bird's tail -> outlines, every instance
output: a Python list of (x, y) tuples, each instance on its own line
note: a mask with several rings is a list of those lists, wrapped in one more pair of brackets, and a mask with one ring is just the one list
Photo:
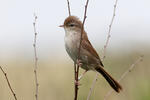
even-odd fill
[(110, 76), (102, 67), (96, 67), (96, 71), (98, 71), (101, 75), (102, 73), (102, 75), (107, 81), (114, 90), (119, 93), (121, 91), (119, 90), (123, 90), (122, 89), (121, 85)]

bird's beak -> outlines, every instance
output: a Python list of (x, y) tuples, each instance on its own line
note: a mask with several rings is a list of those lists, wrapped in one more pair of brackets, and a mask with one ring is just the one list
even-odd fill
[(64, 27), (64, 25), (60, 25), (59, 27)]

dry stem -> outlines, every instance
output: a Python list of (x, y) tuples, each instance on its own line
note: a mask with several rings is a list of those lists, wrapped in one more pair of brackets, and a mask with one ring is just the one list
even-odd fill
[[(116, 0), (114, 5), (113, 14), (109, 27), (108, 34), (106, 42), (104, 46), (103, 55), (102, 60), (103, 62), (106, 56), (106, 50), (111, 36), (110, 34), (113, 22), (115, 17), (116, 9), (118, 1), (119, 0)], [(95, 86), (97, 80), (98, 74), (97, 72), (95, 76), (95, 77), (92, 83), (90, 90), (88, 94), (87, 100), (90, 100), (90, 97)]]
[(34, 20), (33, 24), (34, 30), (34, 41), (33, 45), (34, 49), (34, 61), (35, 59), (34, 70), (35, 79), (36, 91), (35, 96), (36, 100), (38, 100), (38, 88), (39, 86), (37, 74), (37, 68), (38, 64), (37, 66), (38, 61), (37, 52), (37, 47), (36, 49), (37, 45), (36, 47), (37, 43), (36, 45), (37, 37), (36, 25), (37, 19), (37, 17), (34, 13)]
[(69, 16), (71, 16), (70, 5), (70, 4), (69, 0), (67, 0), (68, 10)]
[[(81, 30), (80, 42), (79, 46), (78, 55), (77, 59), (80, 60), (79, 57), (80, 59), (80, 55), (82, 40), (82, 36), (84, 31), (84, 27), (85, 21), (87, 17), (86, 15), (87, 13), (87, 9), (89, 0), (87, 0), (86, 3), (85, 7), (84, 16), (83, 22)], [(77, 63), (76, 61), (74, 65), (75, 69), (75, 81), (78, 82), (79, 66), (80, 67)], [(78, 88), (79, 90), (78, 85), (79, 84), (75, 84), (75, 95), (74, 100), (77, 100), (78, 94)]]
[(17, 100), (16, 94), (15, 93), (12, 88), (8, 78), (7, 75), (7, 73), (3, 70), (1, 66), (0, 67), (0, 68), (5, 77), (6, 80), (10, 90), (11, 91), (13, 95), (15, 100)]
[(106, 56), (106, 50), (111, 36), (110, 34), (112, 27), (112, 25), (114, 21), (116, 10), (117, 5), (118, 1), (119, 0), (116, 0), (114, 5), (113, 14), (110, 25), (109, 26), (108, 34), (107, 38), (106, 43), (104, 46), (103, 56), (102, 61), (104, 61), (104, 59)]
[[(124, 80), (125, 76), (127, 76), (128, 73), (132, 71), (132, 70), (135, 66), (137, 64), (143, 60), (143, 56), (140, 56), (128, 69), (124, 72), (118, 81), (119, 83), (123, 78)], [(108, 100), (106, 99), (112, 94), (113, 90), (111, 90), (105, 95), (104, 100)]]

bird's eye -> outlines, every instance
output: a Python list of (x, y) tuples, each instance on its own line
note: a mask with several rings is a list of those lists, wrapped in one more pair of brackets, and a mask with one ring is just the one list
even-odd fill
[(68, 25), (71, 27), (72, 27), (76, 26), (73, 24)]

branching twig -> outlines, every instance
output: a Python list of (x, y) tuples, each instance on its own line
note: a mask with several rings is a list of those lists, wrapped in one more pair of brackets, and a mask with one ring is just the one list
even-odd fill
[[(87, 9), (89, 0), (86, 1), (86, 2), (84, 14), (84, 17), (81, 30), (80, 42), (79, 46), (77, 59), (80, 60), (79, 57), (80, 59), (80, 53), (82, 40), (82, 36), (84, 31), (84, 27), (85, 21), (87, 17), (86, 15), (87, 13)], [(80, 67), (77, 63), (76, 61), (74, 65), (75, 69), (75, 81), (78, 82), (79, 66)], [(75, 84), (75, 95), (74, 100), (77, 100), (78, 92), (78, 84)]]
[(0, 67), (0, 68), (5, 77), (6, 80), (10, 90), (11, 90), (12, 93), (15, 99), (16, 100), (17, 100), (16, 94), (15, 93), (12, 88), (8, 78), (7, 75), (7, 73), (3, 70), (1, 66)]
[(116, 0), (114, 5), (113, 14), (110, 25), (109, 26), (108, 34), (107, 38), (106, 43), (104, 46), (104, 49), (102, 61), (103, 61), (106, 56), (106, 50), (111, 36), (110, 34), (112, 27), (112, 25), (114, 21), (116, 10), (117, 5), (118, 1), (119, 0)]
[(84, 30), (84, 24), (87, 17), (86, 12), (87, 14), (87, 8), (89, 0), (87, 0), (85, 7), (84, 17), (82, 26), (81, 31), (80, 41), (78, 53), (78, 58), (77, 56), (78, 60), (80, 56), (81, 45), (82, 41), (82, 37)]
[[(143, 56), (140, 56), (128, 69), (124, 72), (118, 81), (119, 82), (126, 77), (128, 73), (132, 71), (132, 70), (135, 66), (137, 64), (143, 60)], [(113, 90), (111, 90), (105, 95), (104, 100), (108, 100), (106, 99), (112, 94)]]
[(34, 41), (33, 45), (34, 49), (34, 58), (35, 62), (34, 69), (35, 79), (36, 91), (35, 96), (36, 100), (38, 100), (38, 89), (39, 85), (37, 75), (37, 68), (38, 64), (37, 66), (38, 61), (37, 52), (36, 44), (37, 38), (37, 34), (36, 27), (37, 17), (34, 13), (34, 20), (33, 24), (34, 30)]
[[(115, 16), (117, 4), (118, 0), (116, 0), (114, 5), (113, 14), (109, 27), (108, 34), (106, 42), (104, 46), (103, 55), (102, 60), (103, 62), (106, 56), (106, 50), (111, 36), (110, 34), (112, 26)], [(87, 100), (89, 100), (95, 85), (97, 80), (98, 74), (97, 72), (95, 76), (95, 77), (92, 83), (90, 90), (88, 94)]]
[(68, 10), (69, 16), (71, 16), (70, 5), (70, 4), (69, 0), (67, 0)]

